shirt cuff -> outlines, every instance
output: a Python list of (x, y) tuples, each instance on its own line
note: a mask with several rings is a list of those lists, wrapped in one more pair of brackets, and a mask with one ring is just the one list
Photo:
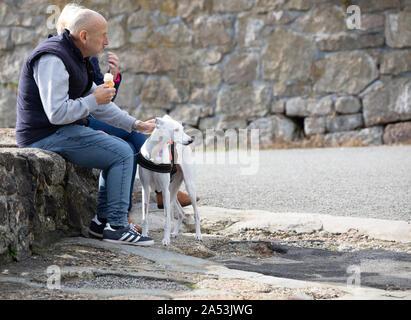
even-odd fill
[(141, 122), (143, 121), (139, 120), (136, 119), (134, 123), (133, 121), (132, 130), (137, 131), (137, 127), (140, 122)]

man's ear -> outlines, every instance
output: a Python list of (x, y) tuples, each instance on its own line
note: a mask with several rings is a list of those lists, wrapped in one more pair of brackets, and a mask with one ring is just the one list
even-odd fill
[(85, 42), (87, 39), (87, 31), (85, 30), (81, 30), (79, 34), (79, 37), (82, 42)]

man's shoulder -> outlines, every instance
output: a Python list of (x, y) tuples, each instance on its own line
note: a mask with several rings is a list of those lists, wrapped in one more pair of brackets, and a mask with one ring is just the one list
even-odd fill
[(39, 57), (39, 62), (43, 63), (47, 63), (54, 62), (63, 63), (60, 57), (52, 53), (45, 53)]
[(55, 61), (62, 61), (62, 56), (61, 50), (58, 49), (56, 44), (58, 36), (54, 36), (47, 39), (38, 44), (27, 58), (27, 62), (32, 66), (39, 60), (50, 62)]

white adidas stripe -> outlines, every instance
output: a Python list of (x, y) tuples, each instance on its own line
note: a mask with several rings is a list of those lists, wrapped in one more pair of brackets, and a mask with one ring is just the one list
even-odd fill
[(125, 239), (129, 237), (131, 235), (133, 235), (128, 232), (122, 236), (119, 240), (120, 241), (125, 241)]
[(141, 237), (139, 234), (136, 239), (133, 241), (132, 242), (136, 243), (138, 240), (139, 242), (139, 240)]
[(135, 237), (135, 235), (134, 234), (130, 234), (132, 235), (124, 240), (124, 241), (131, 242), (132, 242)]

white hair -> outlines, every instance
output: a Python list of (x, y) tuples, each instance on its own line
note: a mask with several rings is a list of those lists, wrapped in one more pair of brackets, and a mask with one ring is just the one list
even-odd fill
[(81, 6), (75, 3), (68, 3), (63, 9), (57, 21), (56, 27), (58, 35), (59, 34), (61, 34), (64, 29), (68, 29), (71, 33), (71, 31), (69, 28), (70, 24), (84, 7)]

